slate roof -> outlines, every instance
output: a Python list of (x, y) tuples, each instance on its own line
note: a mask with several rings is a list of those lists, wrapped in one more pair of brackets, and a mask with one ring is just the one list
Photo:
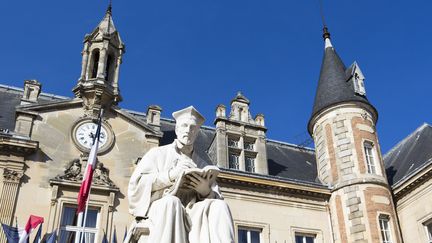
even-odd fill
[[(317, 180), (317, 174), (314, 150), (309, 148), (303, 148), (290, 144), (267, 139), (267, 152), (269, 172), (270, 176), (287, 179), (294, 181), (323, 185)], [(203, 159), (212, 164), (212, 162), (207, 153), (208, 148), (210, 147), (215, 135), (215, 129), (210, 127), (203, 126), (198, 135), (195, 144), (195, 149)], [(173, 120), (167, 119), (161, 119), (161, 129), (164, 133), (160, 143), (162, 145), (170, 144), (175, 140), (175, 124)]]
[(384, 157), (384, 162), (385, 164), (387, 177), (390, 185), (395, 185), (416, 174), (421, 169), (432, 162), (432, 125), (425, 123), (391, 149)]
[(375, 108), (371, 105), (366, 97), (355, 93), (351, 85), (348, 81), (350, 77), (344, 64), (339, 56), (333, 47), (332, 45), (326, 46), (321, 67), (320, 75), (316, 92), (312, 113), (308, 126), (308, 130), (311, 135), (311, 127), (310, 123), (314, 116), (323, 110), (331, 106), (345, 102), (354, 101), (361, 102), (369, 106), (375, 110)]
[[(15, 107), (20, 105), (21, 99), (23, 93), (23, 89), (15, 87), (0, 84), (0, 129), (7, 129), (13, 132), (15, 125)], [(56, 101), (60, 100), (71, 99), (71, 98), (44, 93), (41, 93), (39, 97), (38, 103), (41, 104), (48, 103), (52, 101)]]

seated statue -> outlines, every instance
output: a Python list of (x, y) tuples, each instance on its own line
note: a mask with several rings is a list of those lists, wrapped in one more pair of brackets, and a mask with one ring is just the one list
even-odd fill
[(177, 180), (184, 176), (185, 171), (195, 168), (203, 168), (210, 165), (195, 153), (193, 145), (200, 128), (204, 121), (203, 116), (193, 107), (191, 106), (182, 110), (172, 113), (176, 123), (175, 132), (177, 137), (172, 144), (153, 148), (146, 153), (138, 164), (130, 179), (128, 191), (129, 209), (130, 213), (136, 218), (137, 222), (145, 220), (149, 230), (147, 242), (156, 243), (234, 243), (234, 228), (231, 213), (221, 194), (218, 186), (215, 181), (204, 175), (200, 176), (196, 174), (189, 176), (185, 186), (179, 189), (174, 195), (170, 192)]

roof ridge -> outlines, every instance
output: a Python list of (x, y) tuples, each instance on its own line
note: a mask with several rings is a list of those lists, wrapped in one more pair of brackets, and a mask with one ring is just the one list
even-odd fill
[(412, 137), (417, 133), (422, 130), (426, 127), (428, 126), (432, 128), (432, 126), (429, 124), (425, 122), (423, 122), (423, 124), (418, 127), (412, 132), (406, 136), (406, 137), (401, 140), (386, 153), (383, 157), (384, 163), (386, 159), (386, 158), (396, 150), (405, 142)]
[[(50, 93), (45, 92), (41, 92), (40, 95), (41, 96), (52, 98), (65, 99), (63, 100), (70, 99), (74, 99), (71, 97), (63, 96)], [(8, 85), (0, 84), (0, 88), (4, 88), (4, 89), (16, 91), (23, 92), (24, 90), (24, 89), (19, 87), (13, 86)]]
[(314, 151), (316, 150), (310, 147), (302, 147), (302, 146), (287, 142), (285, 142), (277, 140), (267, 138), (266, 140), (269, 142), (274, 143), (276, 143), (282, 145), (299, 149), (303, 149), (308, 150), (312, 152), (316, 152)]

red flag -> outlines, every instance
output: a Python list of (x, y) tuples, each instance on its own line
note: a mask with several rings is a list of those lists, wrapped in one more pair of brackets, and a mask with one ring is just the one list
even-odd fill
[(85, 209), (87, 200), (89, 196), (90, 188), (92, 183), (93, 173), (95, 168), (96, 168), (97, 159), (97, 155), (101, 126), (101, 116), (100, 114), (98, 121), (98, 126), (94, 138), (92, 147), (90, 151), (86, 168), (82, 183), (80, 189), (78, 197), (78, 203), (77, 214), (82, 213)]
[(25, 230), (20, 234), (19, 243), (23, 243), (26, 242), (32, 230), (36, 228), (39, 224), (43, 223), (44, 221), (43, 217), (36, 216), (32, 215), (30, 215), (30, 216), (25, 227)]

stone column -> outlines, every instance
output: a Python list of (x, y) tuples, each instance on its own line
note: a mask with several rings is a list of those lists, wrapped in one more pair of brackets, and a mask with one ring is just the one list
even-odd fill
[(107, 52), (107, 48), (101, 48), (100, 50), (100, 54), (98, 68), (98, 72), (97, 77), (100, 78), (105, 79), (105, 69), (107, 58), (106, 59)]
[(84, 48), (82, 52), (82, 69), (80, 77), (81, 81), (82, 80), (88, 79), (86, 77), (88, 63), (89, 53), (88, 49), (88, 45), (89, 44), (85, 43)]
[[(0, 198), (0, 221), (6, 224), (10, 225), (13, 223), (13, 219), (16, 201), (21, 177), (24, 174), (20, 171), (13, 170), (5, 168), (3, 171), (3, 182), (0, 186), (2, 187)], [(6, 239), (3, 233), (1, 233), (0, 238), (0, 243), (6, 243)]]
[(120, 66), (122, 62), (122, 54), (120, 50), (120, 53), (118, 57), (116, 58), (116, 62), (114, 74), (113, 81), (112, 85), (118, 93), (118, 80), (119, 76)]

